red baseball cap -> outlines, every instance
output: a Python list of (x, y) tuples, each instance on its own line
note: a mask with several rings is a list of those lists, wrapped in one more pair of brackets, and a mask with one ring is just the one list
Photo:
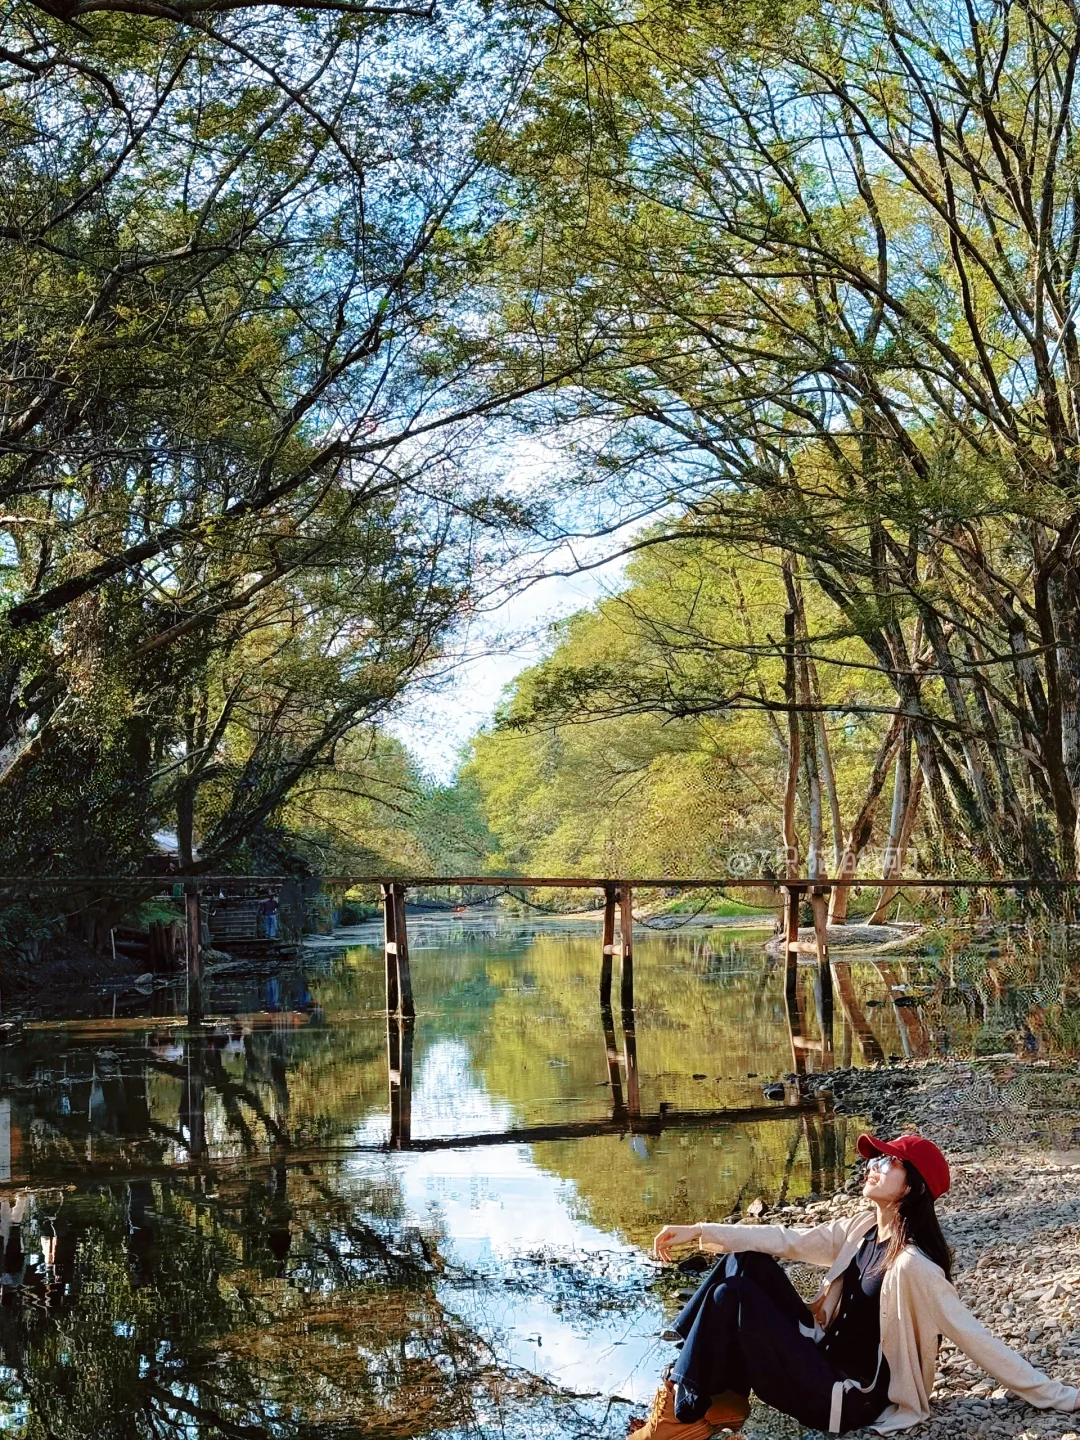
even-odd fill
[(868, 1134), (858, 1136), (857, 1147), (860, 1154), (866, 1160), (877, 1154), (885, 1154), (895, 1156), (910, 1163), (923, 1178), (934, 1201), (949, 1189), (951, 1181), (948, 1163), (940, 1148), (932, 1142), (916, 1134), (904, 1134), (891, 1141), (880, 1140)]

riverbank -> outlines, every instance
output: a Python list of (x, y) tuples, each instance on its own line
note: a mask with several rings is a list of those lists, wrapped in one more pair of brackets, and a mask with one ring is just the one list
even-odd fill
[[(937, 1207), (956, 1258), (956, 1286), (964, 1301), (991, 1330), (1055, 1378), (1080, 1386), (1080, 1072), (1075, 1065), (1023, 1064), (1008, 1056), (976, 1062), (934, 1063), (893, 1070), (842, 1071), (813, 1078), (814, 1089), (832, 1091), (838, 1112), (869, 1117), (876, 1132), (887, 1135), (913, 1126), (940, 1145), (950, 1159), (953, 1186)], [(946, 1341), (942, 1345), (932, 1419), (908, 1433), (916, 1440), (1080, 1440), (1080, 1413), (1040, 1412), (1011, 1397)], [(763, 1223), (807, 1224), (861, 1210), (857, 1171), (844, 1192), (766, 1212)], [(758, 1404), (743, 1431), (746, 1440), (809, 1440), (815, 1433)], [(799, 1287), (812, 1286), (818, 1273), (793, 1267)]]

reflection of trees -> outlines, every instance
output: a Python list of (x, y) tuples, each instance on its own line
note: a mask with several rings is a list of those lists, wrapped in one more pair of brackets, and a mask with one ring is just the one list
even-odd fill
[[(36, 1280), (21, 1314), (0, 1314), (0, 1342), (14, 1373), (8, 1392), (33, 1402), (32, 1436), (305, 1436), (351, 1433), (395, 1437), (468, 1424), (476, 1397), (513, 1393), (478, 1337), (443, 1309), (451, 1276), (436, 1282), (438, 1260), (421, 1237), (402, 1233), (400, 1199), (393, 1185), (341, 1194), (327, 1179), (318, 1146), (353, 1138), (368, 1113), (387, 1111), (387, 1066), (399, 1076), (390, 1100), (392, 1141), (409, 1144), (408, 1053), (414, 1030), (400, 1027), (388, 1045), (377, 950), (310, 981), (315, 998), (335, 1019), (332, 1031), (307, 1014), (245, 1015), (203, 1044), (117, 1042), (112, 1060), (58, 1032), (6, 1054), (1, 1082), (32, 1145), (31, 1169), (87, 1174), (97, 1166), (128, 1183), (78, 1200), (78, 1273), (62, 1299), (46, 1307)], [(415, 967), (421, 1011), (438, 986), (439, 1019), (423, 1014), (416, 1028), (417, 1064), (439, 1030), (466, 1041), (489, 1092), (510, 1102), (521, 1122), (563, 1116), (562, 1136), (605, 1115), (703, 1110), (761, 1100), (760, 1082), (789, 1066), (782, 975), (759, 951), (718, 950), (665, 937), (662, 950), (638, 949), (636, 1017), (601, 1015), (596, 1001), (600, 937), (540, 936), (518, 957), (418, 950)], [(780, 1123), (707, 1129), (545, 1140), (532, 1150), (538, 1164), (573, 1181), (589, 1220), (644, 1242), (665, 1219), (721, 1214), (752, 1198), (835, 1188), (844, 1179), (844, 1126), (801, 1115)], [(888, 978), (869, 968), (851, 972), (853, 997), (865, 1012)], [(540, 1264), (516, 1277), (524, 1293), (548, 1294), (561, 1274)], [(878, 1001), (872, 1022), (891, 1049), (899, 1010)], [(632, 1038), (636, 1038), (640, 1100), (633, 1094)], [(226, 1156), (263, 1167), (248, 1178)], [(622, 1303), (617, 1284), (605, 1303)]]
[[(838, 1189), (846, 1180), (847, 1140), (844, 1123), (807, 1115), (772, 1122), (578, 1140), (552, 1140), (533, 1147), (538, 1164), (574, 1182), (589, 1220), (644, 1243), (666, 1220), (725, 1214), (761, 1194), (768, 1198)], [(668, 937), (652, 952), (640, 949), (636, 969), (636, 1044), (642, 1113), (761, 1104), (760, 1081), (784, 1074), (791, 1066), (781, 967), (764, 955), (760, 933), (741, 948), (728, 937), (718, 946)], [(542, 1097), (569, 1117), (577, 1104), (595, 1114), (607, 1100), (617, 1115), (626, 1110), (626, 1066), (611, 1013), (596, 1007), (595, 992), (600, 960), (599, 940), (544, 936), (532, 941), (526, 961), (532, 984), (526, 994), (505, 979), (478, 1064), (489, 1090), (510, 1101), (526, 1119)], [(873, 971), (847, 976), (845, 981), (852, 998), (881, 983)], [(495, 960), (488, 970), (502, 980), (503, 962)]]
[(352, 1433), (403, 1439), (475, 1421), (475, 1406), (491, 1404), (507, 1386), (480, 1338), (444, 1311), (435, 1290), (437, 1269), (423, 1240), (401, 1228), (400, 1199), (386, 1183), (342, 1193), (325, 1176), (277, 1171), (235, 1179), (212, 1191), (196, 1176), (153, 1186), (152, 1208), (143, 1194), (135, 1202), (145, 1230), (151, 1209), (160, 1254), (134, 1274), (130, 1257), (132, 1197), (124, 1186), (68, 1199), (78, 1234), (78, 1285), (70, 1302), (57, 1313), (41, 1304), (40, 1286), (29, 1284), (21, 1308), (0, 1312), (0, 1345), (7, 1371), (0, 1383), (0, 1399), (11, 1407), (28, 1405), (27, 1440), (121, 1440), (201, 1434), (247, 1440)]
[(139, 1169), (224, 1151), (258, 1154), (288, 1143), (310, 1146), (350, 1137), (370, 1109), (382, 1111), (386, 1103), (386, 1042), (384, 1021), (376, 1010), (382, 998), (366, 968), (340, 964), (330, 974), (310, 979), (320, 1002), (345, 1019), (332, 1032), (311, 1015), (253, 1016), (218, 1036), (180, 1045), (168, 1030), (154, 1035), (116, 1033), (105, 1047), (100, 1034), (84, 1039), (62, 1030), (26, 1032), (20, 1047), (3, 1052), (0, 1093), (12, 1099), (13, 1120), (24, 1140), (24, 1155), (35, 1173)]
[(386, 1031), (368, 970), (345, 964), (312, 984), (339, 1022), (332, 1034), (305, 1016), (242, 1017), (220, 1035), (180, 1041), (165, 1033), (124, 1043), (102, 1058), (99, 1038), (80, 1044), (61, 1032), (31, 1042), (1, 1078), (33, 1147), (31, 1166), (37, 1173), (128, 1173), (128, 1182), (66, 1206), (66, 1224), (78, 1210), (78, 1259), (61, 1303), (37, 1276), (19, 1313), (0, 1316), (0, 1344), (12, 1373), (1, 1385), (10, 1404), (29, 1406), (28, 1437), (66, 1437), (280, 1436), (349, 1432), (403, 1438), (475, 1422), (475, 1405), (491, 1408), (514, 1393), (517, 1381), (501, 1373), (479, 1336), (444, 1311), (435, 1287), (439, 1261), (419, 1235), (402, 1235), (400, 1203), (392, 1184), (340, 1198), (307, 1167), (273, 1163), (259, 1178), (244, 1180), (215, 1157), (293, 1152), (351, 1136), (367, 1110), (386, 1106)]

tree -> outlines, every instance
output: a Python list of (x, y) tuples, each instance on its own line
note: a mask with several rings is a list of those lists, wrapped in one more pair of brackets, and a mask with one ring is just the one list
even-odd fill
[[(763, 865), (783, 867), (780, 819), (793, 752), (784, 709), (783, 619), (785, 599), (782, 556), (775, 552), (741, 553), (704, 541), (687, 541), (644, 550), (629, 565), (626, 588), (556, 628), (549, 657), (520, 677), (493, 733), (478, 737), (467, 773), (479, 785), (486, 815), (502, 846), (496, 861), (544, 874), (575, 868), (581, 873), (689, 875), (757, 873)], [(813, 699), (819, 707), (859, 706), (869, 713), (854, 723), (816, 715), (807, 701), (808, 746), (795, 745), (795, 765), (812, 748), (825, 775), (834, 867), (838, 869), (846, 834), (838, 817), (874, 811), (866, 793), (874, 759), (889, 733), (887, 682), (856, 663), (861, 648), (830, 601), (814, 591), (800, 625), (829, 633), (821, 681), (813, 667)]]
[[(666, 532), (641, 544), (696, 537), (742, 548), (769, 544), (798, 557), (805, 582), (829, 598), (864, 644), (864, 662), (885, 677), (917, 762), (938, 861), (998, 873), (1075, 874), (1080, 773), (1080, 647), (1075, 539), (1080, 360), (1074, 327), (1080, 203), (1073, 117), (1078, 38), (1071, 13), (1049, 5), (1021, 7), (1004, 0), (955, 12), (925, 0), (874, 0), (866, 5), (741, 10), (723, 19), (709, 6), (666, 11), (565, 6), (513, 163), (522, 218), (507, 256), (547, 348), (591, 342), (594, 361), (557, 413), (573, 422), (582, 484), (622, 487), (642, 507), (680, 501)], [(809, 639), (822, 668), (821, 635)]]
[[(55, 869), (127, 869), (139, 859), (151, 824), (176, 817), (186, 860), (198, 828), (205, 860), (218, 863), (273, 818), (310, 767), (326, 764), (354, 728), (372, 726), (431, 660), (527, 507), (500, 499), (487, 455), (505, 402), (538, 384), (531, 364), (513, 381), (515, 336), (476, 318), (469, 295), (501, 208), (490, 166), (517, 91), (523, 44), (495, 17), (461, 6), (440, 22), (376, 10), (337, 15), (311, 7), (292, 16), (266, 7), (162, 24), (147, 12), (68, 15), (24, 4), (8, 12), (0, 66), (6, 116), (0, 135), (0, 339), (5, 387), (0, 424), (0, 481), (5, 539), (0, 646), (0, 808), (9, 820), (6, 863), (21, 870), (36, 842), (18, 820), (31, 793), (54, 797), (53, 832), (34, 851), (34, 863)], [(106, 756), (133, 799), (112, 845), (101, 847), (83, 819)]]

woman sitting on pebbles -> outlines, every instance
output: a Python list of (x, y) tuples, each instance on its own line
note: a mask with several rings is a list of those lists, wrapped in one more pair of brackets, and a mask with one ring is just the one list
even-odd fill
[[(655, 1238), (655, 1255), (670, 1262), (674, 1250), (689, 1244), (722, 1255), (673, 1324), (683, 1348), (656, 1397), (650, 1419), (636, 1431), (635, 1440), (706, 1440), (722, 1427), (738, 1428), (748, 1415), (750, 1392), (805, 1425), (838, 1435), (867, 1425), (885, 1435), (928, 1419), (940, 1335), (944, 1335), (996, 1380), (1035, 1407), (1071, 1411), (1078, 1407), (1078, 1389), (1048, 1378), (982, 1326), (964, 1306), (951, 1282), (951, 1254), (940, 1229), (933, 1202), (950, 1187), (949, 1167), (939, 1147), (915, 1134), (885, 1142), (864, 1134), (858, 1140), (859, 1153), (869, 1161), (863, 1192), (872, 1208), (807, 1230), (770, 1225), (709, 1224), (669, 1225)], [(805, 1304), (776, 1260), (800, 1261), (828, 1270), (818, 1294)]]

